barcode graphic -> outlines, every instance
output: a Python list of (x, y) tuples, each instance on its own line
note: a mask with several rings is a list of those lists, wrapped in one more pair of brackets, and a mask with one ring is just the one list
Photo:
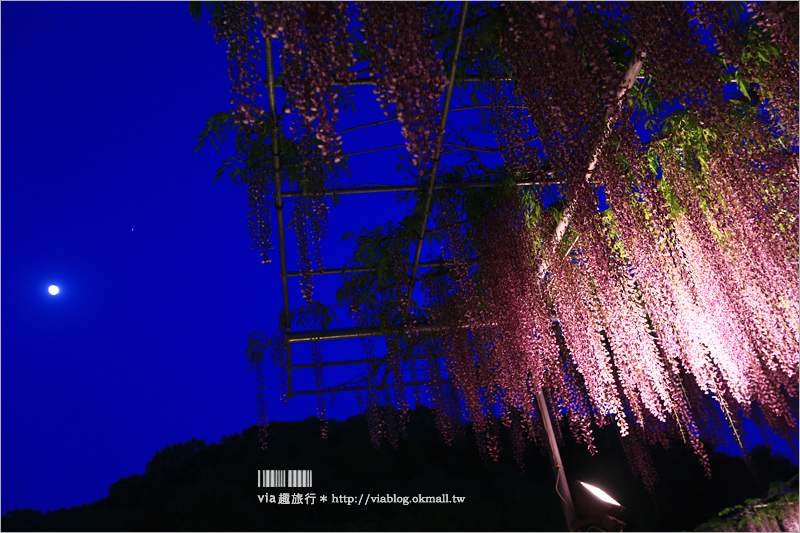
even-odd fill
[(289, 487), (312, 487), (312, 470), (258, 470), (258, 488)]

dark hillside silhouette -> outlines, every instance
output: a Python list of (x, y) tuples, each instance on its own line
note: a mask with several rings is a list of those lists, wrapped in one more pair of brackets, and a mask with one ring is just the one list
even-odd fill
[[(364, 414), (341, 421), (330, 420), (327, 441), (320, 437), (318, 420), (312, 417), (300, 422), (271, 422), (268, 451), (260, 451), (256, 426), (208, 445), (198, 439), (169, 446), (154, 455), (143, 474), (121, 478), (109, 488), (109, 496), (91, 504), (43, 513), (28, 509), (9, 511), (2, 519), (3, 531), (214, 531), (298, 530), (309, 531), (400, 530), (411, 531), (557, 531), (565, 528), (547, 456), (533, 444), (526, 449), (524, 474), (515, 466), (507, 439), (499, 463), (484, 464), (469, 430), (460, 445), (446, 447), (437, 434), (431, 410), (423, 407), (411, 412), (407, 435), (395, 451), (385, 441), (378, 451), (371, 446)], [(711, 452), (713, 479), (706, 479), (694, 453), (680, 444), (650, 450), (661, 480), (652, 494), (633, 476), (614, 428), (597, 432), (598, 453), (592, 458), (584, 448), (565, 439), (562, 454), (568, 477), (604, 485), (626, 508), (621, 518), (628, 523), (627, 530), (691, 530), (720, 511), (762, 494), (771, 482), (791, 479), (797, 468), (785, 457), (773, 456), (767, 448), (755, 448), (750, 458), (750, 469), (742, 458)], [(436, 496), (444, 493), (467, 497), (463, 504), (375, 504), (364, 506), (331, 503), (330, 495), (361, 495)], [(257, 489), (257, 469), (313, 469), (313, 487), (304, 489)], [(258, 502), (258, 493), (313, 492), (316, 496), (315, 505), (283, 505)], [(319, 502), (321, 495), (328, 495), (328, 503)]]

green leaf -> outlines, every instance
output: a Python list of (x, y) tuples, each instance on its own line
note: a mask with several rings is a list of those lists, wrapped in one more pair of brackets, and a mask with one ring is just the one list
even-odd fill
[(224, 167), (220, 167), (217, 171), (212, 183), (215, 183), (221, 176), (224, 172)]
[(198, 1), (189, 1), (189, 12), (192, 18), (195, 23), (202, 21), (202, 2)]
[(210, 138), (218, 152), (220, 147), (215, 143), (215, 138), (224, 144), (227, 139), (227, 133), (232, 127), (232, 122), (233, 114), (226, 112), (221, 112), (213, 115), (207, 119), (206, 126), (203, 131), (198, 137), (199, 143), (193, 153), (196, 153), (204, 143), (206, 139)]
[(402, 218), (401, 224), (414, 233), (417, 237), (420, 236), (422, 228), (423, 214), (421, 213), (415, 213)]
[(263, 335), (263, 332), (255, 331), (249, 335), (247, 340), (248, 344), (245, 354), (247, 356), (251, 372), (256, 363), (261, 363), (263, 360), (263, 350), (260, 339), (253, 339), (253, 335)]
[(471, 102), (473, 106), (478, 106), (479, 104), (479, 102), (476, 90), (474, 88), (471, 94)]
[(746, 87), (746, 83), (743, 79), (739, 78), (738, 80), (737, 78), (737, 84), (739, 91), (749, 100), (747, 101), (752, 101), (751, 97), (750, 97)]

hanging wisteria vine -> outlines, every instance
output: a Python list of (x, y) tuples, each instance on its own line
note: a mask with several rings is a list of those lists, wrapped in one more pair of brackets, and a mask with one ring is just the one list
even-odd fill
[(388, 113), (393, 104), (410, 155), (420, 177), (432, 154), (439, 117), (437, 109), (440, 96), (448, 83), (441, 58), (436, 56), (431, 45), (430, 30), (422, 14), (413, 2), (367, 2), (359, 4), (365, 34), (371, 53), (370, 74), (377, 79), (376, 93), (381, 107)]
[(284, 60), (283, 75), (287, 89), (287, 104), (289, 109), (296, 112), (301, 119), (303, 128), (314, 132), (323, 157), (330, 156), (337, 164), (342, 156), (340, 140), (334, 129), (339, 111), (337, 104), (338, 93), (334, 86), (337, 82), (346, 85), (356, 77), (350, 69), (354, 64), (353, 45), (349, 42), (347, 4), (334, 2), (258, 2), (258, 11), (264, 21), (266, 34), (273, 38), (283, 37), (282, 56)]
[(262, 80), (257, 67), (261, 56), (256, 23), (257, 19), (253, 4), (245, 2), (224, 2), (219, 4), (218, 9), (214, 11), (212, 23), (215, 29), (215, 38), (217, 42), (226, 41), (228, 58), (230, 62), (229, 71), (233, 96), (231, 103), (234, 107), (234, 114), (237, 123), (248, 125), (254, 124), (258, 116), (264, 113), (263, 108), (254, 102), (261, 95), (256, 86)]
[[(525, 441), (539, 438), (537, 394), (545, 394), (557, 419), (593, 452), (593, 428), (615, 423), (634, 470), (651, 488), (657, 480), (646, 446), (682, 438), (709, 468), (703, 438), (733, 431), (738, 441), (746, 417), (798, 443), (798, 219), (797, 3), (602, 3), (524, 2), (493, 6), (469, 26), (475, 41), (466, 44), (473, 65), (488, 65), (513, 77), (507, 87), (498, 82), (486, 86), (490, 105), (482, 126), (493, 130), (504, 160), (496, 186), (487, 192), (441, 191), (431, 218), (439, 227), (441, 258), (450, 264), (423, 279), (424, 305), (407, 315), (408, 251), (416, 234), (407, 227), (389, 226), (359, 235), (352, 265), (373, 271), (347, 275), (338, 299), (348, 304), (356, 325), (384, 327), (386, 342), (385, 372), (398, 384), (426, 372), (437, 425), (447, 443), (457, 441), (460, 421), (469, 420), (486, 459), (499, 457), (498, 423), (512, 430), (514, 455), (520, 463)], [(257, 3), (218, 6), (213, 22), (218, 40), (228, 41), (236, 121), (242, 128), (261, 124), (264, 113), (257, 103), (257, 36), (282, 39), (283, 77), (290, 109), (297, 115), (298, 182), (311, 194), (296, 202), (294, 215), (301, 263), (303, 296), (310, 306), (312, 255), (325, 235), (328, 208), (322, 196), (328, 161), (343, 157), (336, 132), (337, 86), (356, 80), (353, 39), (360, 35), (380, 107), (396, 114), (417, 182), (430, 165), (449, 52), (434, 49), (431, 10), (409, 3)], [(368, 357), (366, 412), (375, 446), (385, 438), (396, 447), (410, 406), (404, 386), (379, 392), (374, 341), (363, 340)], [(507, 180), (523, 173), (543, 179), (546, 167), (564, 202), (548, 207)], [(250, 184), (255, 236), (269, 230), (262, 207), (267, 188), (257, 179)], [(698, 29), (711, 31), (714, 53), (706, 49)], [(318, 366), (322, 357), (316, 341), (311, 350)], [(425, 352), (421, 368), (408, 363)], [(640, 139), (641, 123), (649, 130), (650, 139)], [(261, 173), (270, 170), (262, 157)]]

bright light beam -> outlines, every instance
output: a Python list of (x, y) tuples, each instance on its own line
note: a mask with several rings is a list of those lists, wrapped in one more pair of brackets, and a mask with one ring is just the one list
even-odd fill
[(55, 295), (59, 293), (59, 287), (55, 285), (51, 285), (50, 287), (49, 285), (48, 291), (51, 295)]
[(620, 503), (615, 500), (604, 491), (598, 488), (584, 482), (580, 481), (581, 484), (596, 496), (603, 501), (607, 503), (622, 507)]

